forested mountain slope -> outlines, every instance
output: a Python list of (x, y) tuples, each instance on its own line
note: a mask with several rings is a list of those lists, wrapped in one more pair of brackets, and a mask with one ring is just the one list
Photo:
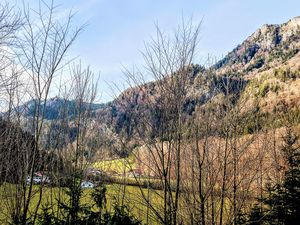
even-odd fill
[[(245, 114), (257, 108), (262, 116), (262, 127), (266, 124), (269, 119), (274, 121), (274, 118), (287, 111), (292, 111), (297, 115), (299, 114), (300, 98), (300, 55), (299, 51), (300, 47), (300, 17), (296, 17), (283, 24), (277, 25), (264, 25), (250, 36), (242, 43), (230, 52), (222, 59), (210, 67), (206, 68), (196, 65), (190, 66), (188, 75), (187, 90), (185, 100), (182, 108), (184, 116), (187, 120), (198, 112), (201, 107), (205, 106), (207, 102), (221, 102), (224, 96), (234, 93), (234, 99), (232, 99), (233, 104), (242, 103), (246, 106), (240, 111), (240, 114)], [(142, 115), (150, 118), (153, 124), (157, 123), (160, 119), (158, 113), (158, 106), (161, 99), (161, 81), (155, 81), (127, 89), (114, 100), (96, 111), (100, 123), (118, 133), (125, 131), (129, 136), (133, 134), (135, 127), (139, 126), (139, 118), (133, 115)]]

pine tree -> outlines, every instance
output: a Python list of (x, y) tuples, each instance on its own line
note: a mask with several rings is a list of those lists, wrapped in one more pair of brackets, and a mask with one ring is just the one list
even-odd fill
[(260, 204), (255, 204), (255, 205), (252, 209), (249, 216), (248, 221), (247, 225), (248, 224), (251, 225), (262, 225), (264, 220), (264, 218), (261, 207), (260, 208)]
[(269, 184), (266, 186), (267, 192), (267, 196), (263, 199), (259, 200), (259, 202), (262, 207), (257, 204), (252, 210), (249, 215), (247, 224), (256, 225), (264, 225), (262, 224), (275, 225), (294, 225), (299, 224), (300, 220), (300, 147), (298, 144), (299, 137), (294, 133), (291, 127), (288, 127), (286, 134), (283, 138), (284, 144), (282, 148), (283, 153), (287, 164), (287, 169), (285, 173), (285, 178), (283, 184), (277, 184), (273, 185)]
[(284, 138), (285, 146), (283, 147), (283, 151), (288, 164), (288, 169), (285, 174), (285, 179), (283, 187), (284, 191), (283, 196), (284, 196), (285, 218), (285, 224), (299, 224), (300, 220), (300, 147), (297, 142), (299, 137), (293, 133), (291, 128), (287, 129), (287, 134)]

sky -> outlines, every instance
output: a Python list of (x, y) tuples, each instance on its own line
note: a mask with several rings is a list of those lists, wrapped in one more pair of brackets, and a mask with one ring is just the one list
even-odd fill
[[(202, 21), (199, 43), (194, 63), (203, 64), (208, 55), (220, 59), (264, 24), (277, 24), (285, 22), (292, 18), (300, 15), (300, 0), (177, 0), (54, 0), (58, 13), (64, 14), (70, 10), (76, 12), (73, 25), (78, 26), (84, 23), (88, 24), (73, 46), (69, 54), (73, 57), (81, 58), (82, 64), (91, 66), (95, 73), (100, 73), (100, 79), (99, 90), (101, 94), (101, 102), (111, 101), (115, 95), (111, 90), (112, 83), (118, 85), (121, 90), (125, 88), (124, 81), (125, 77), (122, 72), (124, 66), (129, 68), (135, 65), (139, 66), (143, 64), (141, 52), (144, 48), (144, 43), (150, 40), (155, 33), (155, 23), (164, 31), (170, 34), (183, 18), (192, 20), (196, 24)], [(34, 8), (39, 0), (24, 0), (28, 4)], [(18, 6), (22, 6), (22, 0), (14, 0)], [(43, 0), (47, 3), (51, 0)]]

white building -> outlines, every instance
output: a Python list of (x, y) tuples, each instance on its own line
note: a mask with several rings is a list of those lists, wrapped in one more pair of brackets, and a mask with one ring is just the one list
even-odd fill
[(81, 188), (94, 188), (95, 186), (96, 185), (89, 181), (83, 181), (81, 184)]

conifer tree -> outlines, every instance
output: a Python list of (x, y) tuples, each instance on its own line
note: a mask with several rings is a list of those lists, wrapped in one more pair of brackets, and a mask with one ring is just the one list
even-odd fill
[(283, 138), (284, 144), (282, 150), (284, 156), (287, 164), (287, 169), (285, 173), (285, 178), (283, 183), (274, 185), (268, 184), (266, 188), (267, 190), (267, 195), (264, 199), (260, 199), (261, 207), (257, 204), (252, 210), (249, 215), (248, 224), (254, 225), (263, 224), (290, 225), (294, 225), (299, 224), (300, 218), (300, 147), (298, 143), (299, 137), (295, 133), (291, 127), (287, 127), (286, 135)]

